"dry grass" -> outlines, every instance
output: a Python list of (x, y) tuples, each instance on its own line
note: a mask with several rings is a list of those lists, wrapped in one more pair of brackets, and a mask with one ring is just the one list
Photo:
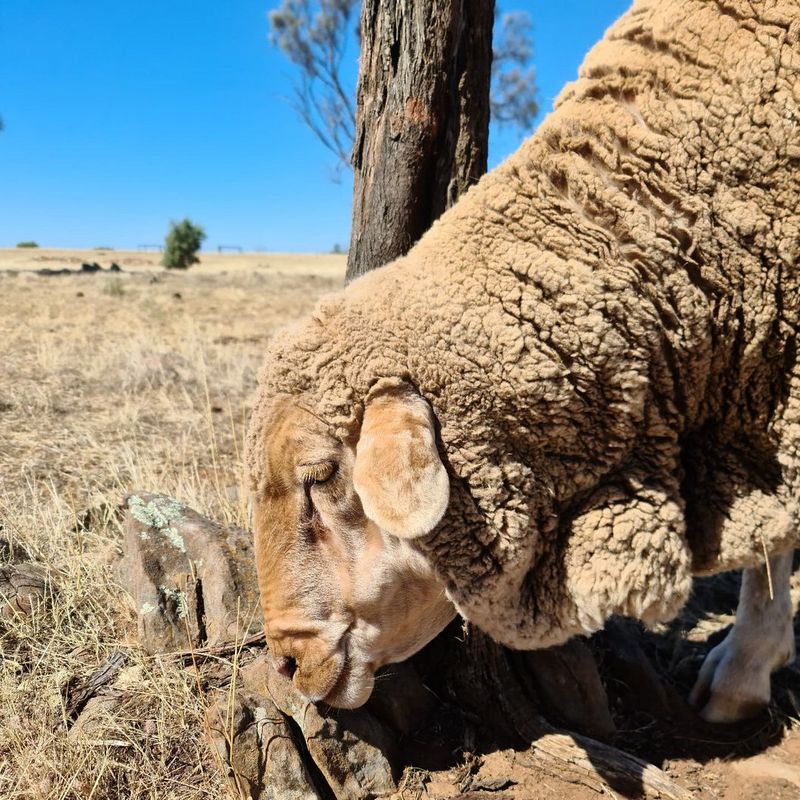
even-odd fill
[[(309, 310), (318, 295), (341, 285), (345, 264), (342, 256), (212, 255), (187, 273), (166, 273), (158, 267), (158, 254), (0, 250), (0, 539), (10, 542), (13, 553), (0, 541), (0, 563), (23, 554), (49, 566), (59, 591), (33, 615), (0, 622), (0, 799), (83, 800), (220, 798), (226, 792), (204, 740), (204, 702), (194, 671), (173, 660), (148, 657), (136, 647), (133, 607), (116, 583), (112, 564), (122, 541), (113, 511), (123, 494), (134, 488), (168, 493), (215, 519), (247, 525), (249, 511), (241, 485), (242, 436), (264, 346), (275, 328)], [(114, 709), (96, 701), (91, 724), (68, 725), (64, 697), (70, 682), (84, 679), (120, 649), (129, 661), (115, 683)], [(700, 617), (679, 649), (664, 652), (664, 659), (684, 662), (687, 688), (697, 669), (691, 648), (732, 619), (722, 607), (712, 618)], [(672, 759), (669, 767), (709, 785), (728, 772), (727, 764)], [(43, 277), (27, 270), (78, 266), (85, 260), (108, 266), (114, 259), (124, 273)], [(738, 794), (738, 775), (725, 798), (796, 796), (775, 791), (775, 783), (751, 782)], [(786, 672), (775, 684), (795, 708), (796, 674)], [(548, 794), (577, 798), (576, 789), (559, 782)], [(780, 746), (797, 748), (797, 736), (788, 733)]]
[[(125, 265), (123, 254), (72, 253), (66, 263), (50, 251), (26, 251), (23, 258), (48, 257), (32, 266), (66, 267), (82, 261), (119, 262), (126, 271), (116, 275), (41, 276), (24, 272), (0, 274), (0, 534), (15, 551), (48, 565), (59, 591), (34, 616), (0, 622), (0, 796), (5, 800), (28, 798), (218, 798), (224, 790), (202, 736), (204, 706), (193, 671), (173, 662), (146, 657), (136, 646), (131, 602), (115, 583), (112, 563), (122, 541), (112, 509), (131, 487), (166, 492), (219, 520), (247, 524), (248, 511), (242, 485), (241, 454), (245, 421), (265, 343), (275, 328), (310, 309), (317, 296), (342, 284), (343, 257), (220, 256), (187, 273), (163, 273), (153, 263)], [(117, 707), (112, 715), (99, 709), (91, 725), (68, 727), (63, 696), (69, 681), (87, 677), (116, 650), (126, 650), (129, 662), (117, 682)], [(0, 252), (0, 271), (28, 269), (15, 252)], [(90, 525), (77, 524), (92, 509)], [(7, 549), (0, 548), (0, 559), (12, 558)]]

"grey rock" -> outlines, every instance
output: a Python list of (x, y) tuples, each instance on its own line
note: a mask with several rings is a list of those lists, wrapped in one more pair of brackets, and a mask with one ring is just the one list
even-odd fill
[(296, 745), (289, 723), (268, 696), (238, 691), (232, 705), (226, 692), (219, 692), (216, 701), (209, 706), (206, 715), (211, 743), (219, 757), (219, 762), (233, 790), (243, 800), (319, 800), (320, 796), (315, 788)]
[(337, 800), (369, 800), (391, 794), (396, 788), (392, 763), (396, 744), (391, 732), (365, 710), (352, 711), (327, 709), (312, 703), (297, 692), (290, 680), (278, 674), (272, 667), (268, 656), (264, 654), (243, 668), (240, 675), (242, 689), (260, 696), (265, 692), (285, 715), (292, 718), (298, 726), (310, 755)]
[(151, 654), (235, 642), (262, 629), (252, 536), (249, 532), (235, 527), (222, 527), (168, 496), (136, 491), (126, 497), (123, 506), (124, 554), (118, 569), (122, 585), (132, 594), (137, 613), (140, 644)]

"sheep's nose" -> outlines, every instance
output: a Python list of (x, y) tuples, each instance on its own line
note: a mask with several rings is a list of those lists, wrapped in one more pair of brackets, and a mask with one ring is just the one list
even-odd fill
[(291, 680), (297, 669), (297, 661), (292, 657), (281, 656), (283, 657), (275, 657), (273, 661), (276, 671), (280, 674), (290, 679)]

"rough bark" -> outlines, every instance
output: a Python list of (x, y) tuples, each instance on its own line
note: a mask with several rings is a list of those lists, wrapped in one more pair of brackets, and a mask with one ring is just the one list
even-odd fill
[(356, 135), (353, 154), (354, 178), (354, 210), (346, 280), (350, 280), (406, 253), (433, 221), (487, 170), (489, 103), (494, 0), (367, 0), (362, 5), (361, 28), (362, 51), (358, 83)]
[(62, 692), (64, 711), (64, 717), (68, 725), (75, 721), (89, 703), (104, 687), (113, 682), (119, 672), (127, 664), (128, 656), (122, 651), (115, 651), (108, 660), (83, 681), (75, 680), (68, 681)]
[(0, 621), (21, 615), (26, 616), (32, 614), (41, 605), (45, 604), (56, 590), (50, 580), (47, 569), (40, 565), (32, 563), (0, 565)]

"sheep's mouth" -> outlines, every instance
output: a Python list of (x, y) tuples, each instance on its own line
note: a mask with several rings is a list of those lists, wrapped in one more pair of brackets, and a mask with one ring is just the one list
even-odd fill
[(362, 706), (370, 697), (374, 684), (374, 670), (369, 664), (357, 662), (346, 652), (341, 671), (332, 689), (325, 696), (321, 702), (332, 707), (346, 709), (353, 709)]

